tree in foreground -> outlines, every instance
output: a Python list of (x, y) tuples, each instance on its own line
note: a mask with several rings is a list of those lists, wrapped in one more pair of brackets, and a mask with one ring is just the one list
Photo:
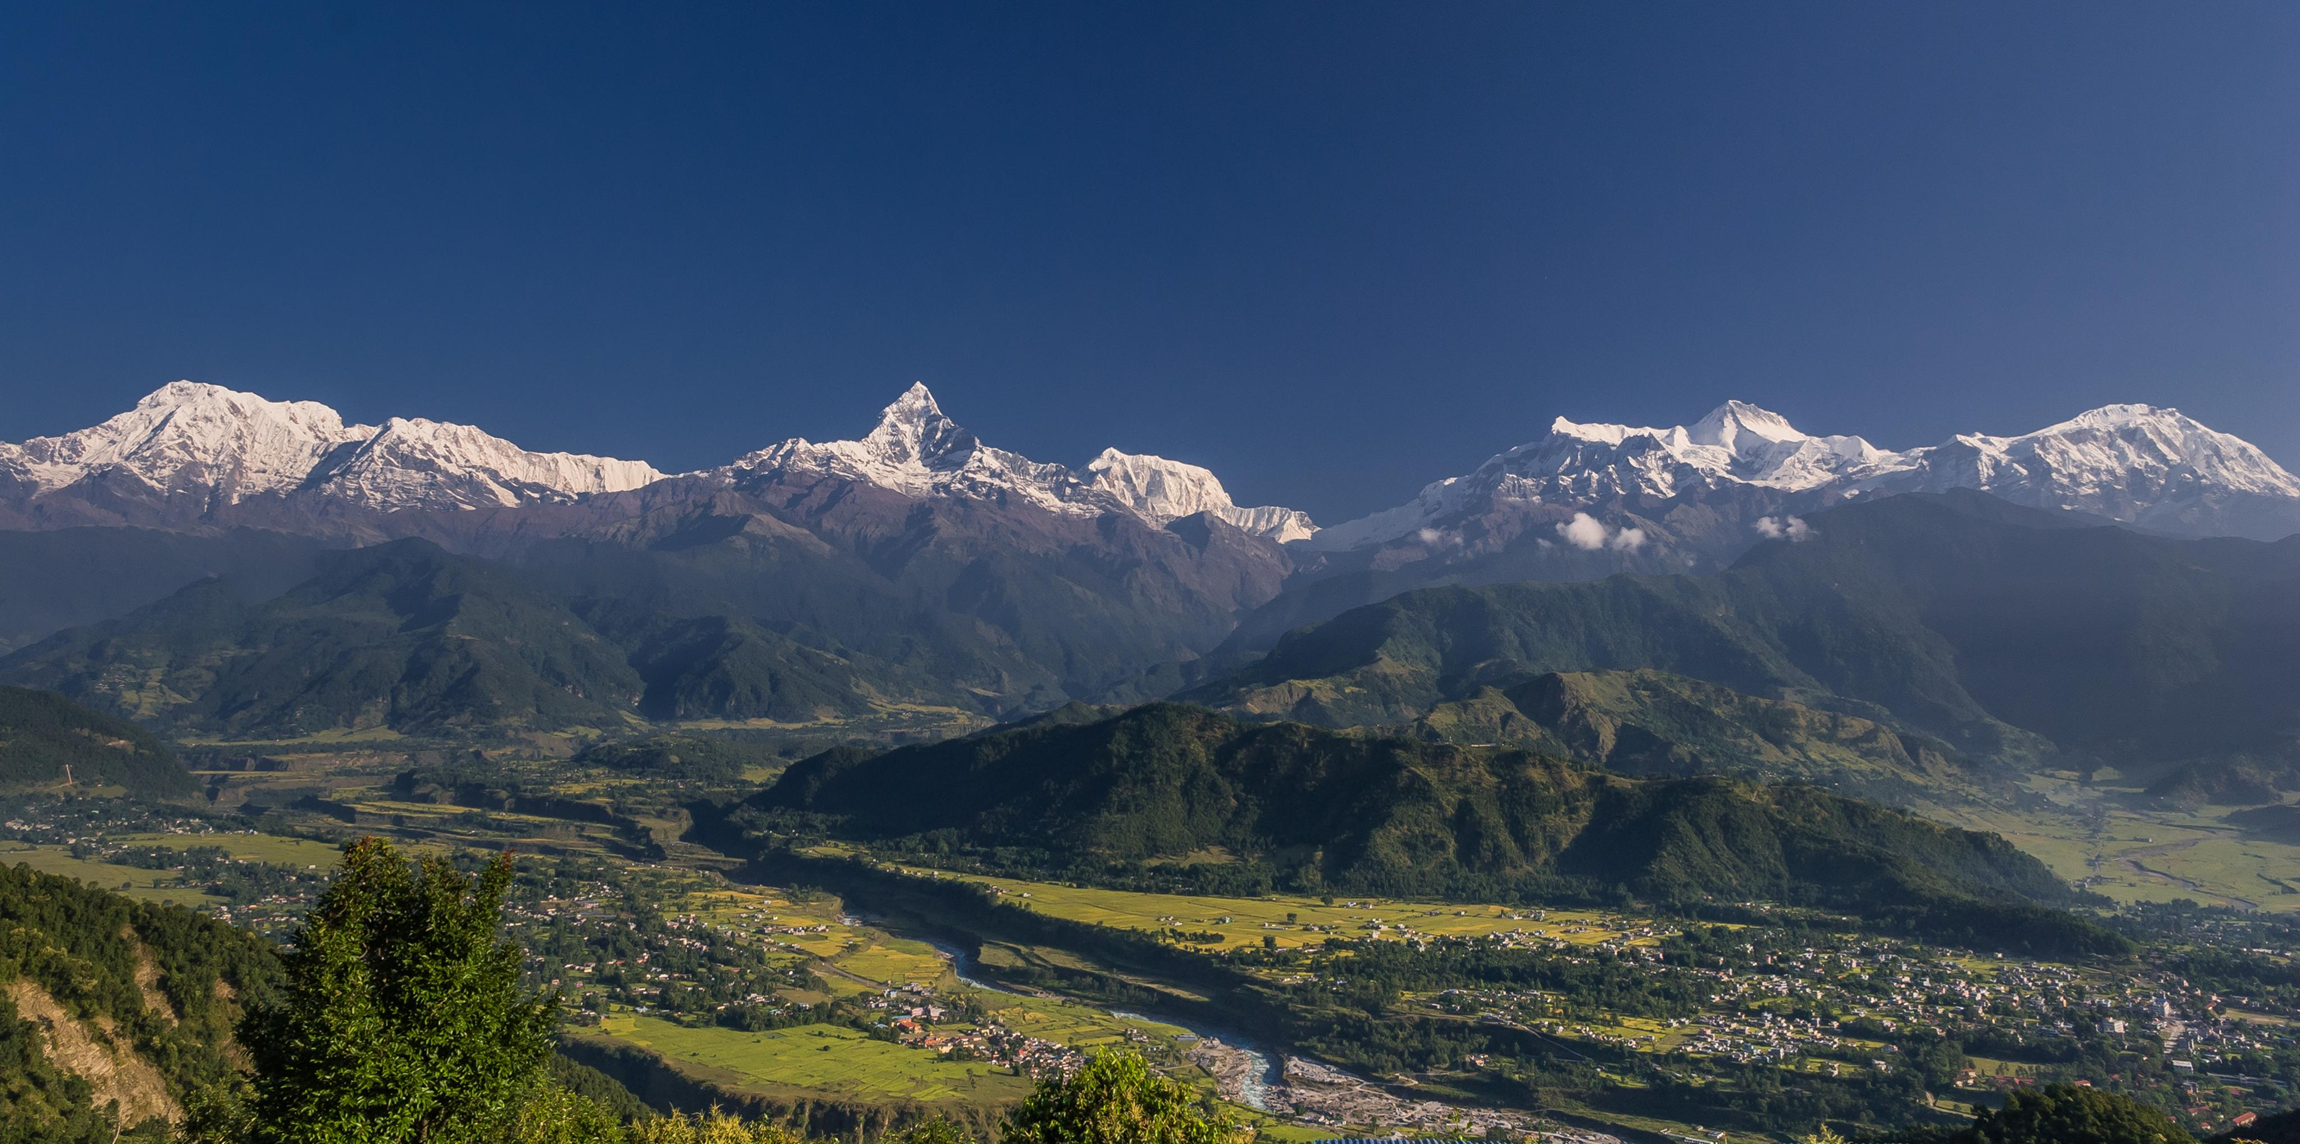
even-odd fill
[(1980, 1112), (1973, 1125), (1957, 1138), (1975, 1144), (2192, 1144), (2193, 1138), (2163, 1112), (2117, 1093), (2056, 1083), (2034, 1092), (2012, 1092), (2003, 1108)]
[(539, 1095), (558, 1015), (556, 1000), (528, 991), (521, 982), (522, 950), (500, 935), (500, 909), (513, 872), (508, 854), (471, 879), (438, 857), (411, 865), (383, 840), (368, 838), (347, 847), (339, 875), (309, 916), (286, 960), (287, 982), (283, 1004), (252, 1015), (242, 1032), (257, 1066), (252, 1113), (256, 1139), (304, 1144), (452, 1144), (551, 1134), (536, 1118), (579, 1115), (579, 1110), (529, 1109)]
[(1190, 1088), (1151, 1071), (1141, 1057), (1131, 1053), (1111, 1051), (1094, 1056), (1078, 1074), (1060, 1083), (1042, 1083), (1007, 1120), (1001, 1144), (1249, 1144), (1254, 1130), (1220, 1116)]
[(2194, 1138), (2160, 1110), (2115, 1092), (2055, 1083), (2034, 1091), (2014, 1091), (2001, 1109), (1983, 1110), (1968, 1127), (1952, 1130), (1936, 1127), (1905, 1129), (1883, 1136), (1865, 1135), (1861, 1138), (1913, 1141), (1923, 1144), (2195, 1144)]

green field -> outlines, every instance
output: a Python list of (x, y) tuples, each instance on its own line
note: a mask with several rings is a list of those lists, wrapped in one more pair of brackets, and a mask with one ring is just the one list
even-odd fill
[(0, 844), (0, 862), (27, 865), (38, 871), (68, 877), (144, 901), (171, 903), (193, 907), (224, 904), (222, 899), (180, 886), (179, 875), (171, 871), (150, 870), (74, 858), (65, 847)]
[(998, 1104), (1019, 1100), (1031, 1090), (1034, 1082), (989, 1064), (951, 1061), (930, 1050), (875, 1040), (840, 1026), (816, 1025), (754, 1033), (719, 1027), (692, 1028), (649, 1016), (618, 1012), (607, 1016), (598, 1030), (575, 1035), (609, 1037), (646, 1048), (695, 1076), (739, 1093), (789, 1098), (795, 1092), (863, 1099)]
[(2046, 863), (2057, 874), (2121, 903), (2162, 902), (2185, 898), (2209, 904), (2273, 911), (2300, 910), (2300, 846), (2250, 836), (2222, 820), (2229, 808), (2204, 807), (2195, 811), (2135, 809), (2124, 801), (2134, 792), (2120, 788), (2087, 788), (2067, 779), (2037, 776), (2028, 782), (2029, 789), (2048, 798), (2055, 808), (2022, 811), (1970, 808), (1935, 815), (1955, 825), (1996, 832)]
[(1005, 901), (1062, 918), (1119, 929), (1156, 933), (1170, 930), (1220, 934), (1219, 943), (1192, 943), (1207, 950), (1262, 946), (1269, 937), (1281, 948), (1318, 944), (1333, 938), (1480, 936), (1514, 932), (1581, 945), (1623, 938), (1634, 944), (1652, 944), (1665, 932), (1650, 922), (1605, 911), (1519, 908), (1490, 905), (1441, 904), (1370, 898), (1336, 898), (1330, 905), (1320, 898), (1278, 895), (1260, 898), (1232, 898), (1133, 892), (906, 868), (904, 872), (923, 877), (957, 878), (1000, 890)]
[(165, 833), (126, 835), (111, 840), (125, 846), (148, 846), (186, 849), (211, 846), (222, 849), (235, 858), (305, 868), (331, 869), (342, 857), (342, 849), (334, 844), (296, 837), (250, 832), (231, 832), (206, 834), (171, 834)]

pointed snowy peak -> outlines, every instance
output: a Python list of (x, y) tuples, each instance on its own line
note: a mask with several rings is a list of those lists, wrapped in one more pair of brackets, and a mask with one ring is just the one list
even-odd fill
[(975, 437), (944, 414), (930, 391), (923, 382), (914, 382), (897, 400), (885, 408), (876, 427), (860, 442), (882, 456), (887, 463), (898, 465), (918, 464), (931, 468), (964, 463), (965, 457), (980, 444)]
[(1317, 529), (1305, 512), (1275, 506), (1249, 507), (1236, 505), (1214, 473), (1205, 468), (1153, 455), (1128, 454), (1109, 447), (1086, 466), (1093, 487), (1158, 527), (1201, 511), (1248, 532), (1284, 543), (1309, 538)]
[(1742, 452), (1750, 445), (1767, 445), (1806, 440), (1806, 435), (1796, 429), (1782, 416), (1760, 407), (1736, 400), (1728, 400), (1685, 431), (1692, 444), (1715, 446)]
[(924, 383), (915, 383), (883, 411), (876, 426), (861, 439), (817, 443), (796, 437), (738, 459), (724, 471), (738, 483), (827, 477), (870, 484), (915, 497), (957, 495), (985, 499), (1017, 499), (1065, 514), (1092, 515), (1112, 507), (1065, 466), (1035, 462), (1015, 454), (987, 446), (944, 414)]

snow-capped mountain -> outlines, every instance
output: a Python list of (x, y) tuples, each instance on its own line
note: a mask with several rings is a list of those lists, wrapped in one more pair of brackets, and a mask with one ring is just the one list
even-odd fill
[(739, 484), (791, 477), (829, 477), (871, 484), (913, 497), (960, 496), (989, 499), (1013, 498), (1064, 515), (1097, 515), (1113, 507), (1066, 466), (1039, 462), (986, 445), (943, 413), (925, 384), (916, 383), (882, 411), (878, 424), (861, 439), (817, 443), (796, 437), (735, 460), (725, 473)]
[(1892, 492), (1972, 488), (2030, 507), (2075, 510), (2175, 535), (2237, 535), (2276, 540), (2300, 530), (2300, 480), (2248, 441), (2210, 428), (2172, 409), (2121, 403), (2088, 411), (2064, 422), (2021, 436), (1959, 435), (1942, 444), (1908, 452), (1906, 467), (1853, 479), (1851, 488)]
[[(87, 430), (0, 446), (0, 490), (30, 500), (53, 494), (106, 506), (98, 515), (50, 513), (54, 523), (179, 523), (268, 498), (303, 518), (345, 507), (374, 512), (516, 508), (641, 489), (669, 476), (644, 462), (579, 454), (530, 452), (472, 426), (396, 416), (379, 426), (349, 424), (323, 403), (272, 400), (210, 384), (179, 380), (144, 397), (134, 408)], [(1288, 508), (1236, 506), (1213, 473), (1196, 466), (1109, 450), (1081, 471), (985, 445), (943, 413), (925, 384), (914, 384), (882, 412), (878, 424), (861, 439), (819, 443), (793, 438), (689, 478), (740, 489), (778, 481), (826, 479), (864, 483), (915, 498), (962, 497), (1029, 506), (1062, 516), (1132, 515), (1157, 528), (1201, 511), (1248, 533), (1283, 542), (1305, 538), (1316, 530), (1306, 515)], [(275, 513), (263, 519), (272, 528), (289, 522)], [(145, 507), (129, 513), (122, 501)]]
[(394, 417), (356, 447), (340, 450), (310, 476), (307, 486), (367, 507), (452, 509), (532, 504), (643, 487), (666, 476), (646, 463), (580, 454), (529, 452), (472, 426)]
[(314, 402), (277, 402), (211, 385), (178, 380), (146, 396), (131, 409), (88, 429), (0, 447), (0, 462), (12, 461), (42, 491), (62, 488), (98, 474), (128, 474), (161, 493), (194, 496), (226, 505), (259, 494), (292, 491), (335, 450), (364, 440), (376, 431), (370, 426), (345, 425), (336, 410)]
[(210, 384), (178, 380), (146, 396), (132, 409), (89, 429), (0, 447), (0, 463), (44, 494), (92, 481), (131, 481), (158, 498), (192, 501), (198, 509), (211, 510), (267, 495), (325, 497), (373, 510), (512, 507), (640, 487), (664, 476), (644, 463), (575, 454), (530, 452), (470, 426), (394, 418), (381, 427), (345, 424), (338, 412), (320, 403), (276, 401)]
[(1495, 455), (1470, 474), (1431, 483), (1412, 502), (1323, 530), (1308, 542), (1313, 551), (1339, 552), (1443, 533), (1464, 517), (1521, 507), (1604, 508), (1657, 513), (1669, 502), (1707, 499), (1738, 487), (1790, 508), (1813, 508), (1852, 496), (1958, 488), (1977, 489), (2026, 506), (2075, 511), (2182, 535), (2244, 535), (2273, 540), (2300, 530), (2300, 481), (2255, 447), (2167, 408), (2113, 404), (2023, 436), (1959, 435), (1942, 444), (1901, 451), (1881, 449), (1859, 436), (1808, 436), (1776, 413), (1731, 400), (1690, 426), (1652, 428), (1555, 420), (1548, 436)]
[(829, 477), (866, 483), (914, 497), (955, 496), (1026, 503), (1060, 515), (1093, 516), (1115, 511), (1130, 513), (1157, 527), (1200, 511), (1248, 532), (1283, 542), (1304, 538), (1316, 531), (1306, 514), (1287, 508), (1237, 506), (1210, 470), (1154, 456), (1132, 455), (1109, 449), (1087, 465), (1083, 474), (1061, 464), (1040, 462), (987, 445), (949, 418), (923, 383), (916, 383), (883, 411), (877, 426), (860, 440), (817, 443), (795, 438), (740, 458), (723, 472), (738, 485), (793, 478)]
[(1159, 525), (1201, 512), (1253, 534), (1265, 536), (1283, 543), (1310, 538), (1318, 529), (1308, 515), (1298, 510), (1274, 506), (1245, 507), (1235, 504), (1226, 489), (1209, 469), (1152, 455), (1129, 454), (1110, 447), (1086, 465), (1094, 486), (1151, 522)]

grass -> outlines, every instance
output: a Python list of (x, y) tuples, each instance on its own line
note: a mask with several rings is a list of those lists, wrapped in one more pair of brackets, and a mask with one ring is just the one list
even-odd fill
[(832, 963), (842, 970), (890, 986), (899, 986), (909, 983), (932, 984), (943, 979), (951, 972), (949, 964), (926, 943), (899, 939), (882, 939), (866, 942), (862, 947), (834, 958)]
[(342, 858), (341, 848), (334, 844), (282, 835), (234, 832), (206, 834), (143, 834), (122, 836), (112, 840), (122, 845), (139, 847), (150, 846), (184, 849), (214, 846), (222, 849), (235, 858), (305, 868), (330, 869)]
[(138, 900), (191, 906), (223, 904), (223, 899), (182, 886), (178, 875), (172, 871), (159, 871), (78, 859), (62, 846), (22, 846), (0, 850), (0, 862), (28, 865), (38, 871), (68, 877)]
[(1113, 928), (1155, 933), (1171, 930), (1221, 935), (1218, 942), (1188, 944), (1210, 951), (1262, 946), (1269, 937), (1280, 949), (1319, 944), (1333, 938), (1404, 938), (1410, 936), (1479, 936), (1519, 931), (1580, 946), (1624, 938), (1634, 944), (1652, 944), (1658, 938), (1651, 922), (1593, 910), (1544, 910), (1493, 905), (1462, 905), (1365, 898), (1337, 898), (1330, 906), (1319, 898), (1296, 896), (1234, 898), (1121, 891), (905, 868), (912, 875), (961, 879), (1001, 890), (1007, 902), (1059, 917)]
[(838, 1026), (816, 1025), (752, 1033), (720, 1027), (689, 1027), (646, 1015), (617, 1011), (605, 1017), (597, 1032), (578, 1034), (609, 1037), (643, 1047), (690, 1072), (735, 1092), (785, 1097), (795, 1090), (854, 1099), (1004, 1104), (1028, 1095), (1034, 1083), (988, 1063), (951, 1061), (930, 1050), (870, 1039), (857, 1031)]
[(2125, 788), (2087, 787), (2062, 777), (2034, 776), (2025, 785), (2054, 803), (2054, 810), (1966, 809), (1935, 815), (1952, 824), (1996, 832), (2046, 863), (2057, 874), (2120, 903), (2165, 902), (2180, 898), (2278, 912), (2300, 910), (2300, 846), (2248, 836), (2223, 821), (2228, 808), (2203, 808), (2197, 811), (2137, 809), (2124, 800), (2135, 792)]

